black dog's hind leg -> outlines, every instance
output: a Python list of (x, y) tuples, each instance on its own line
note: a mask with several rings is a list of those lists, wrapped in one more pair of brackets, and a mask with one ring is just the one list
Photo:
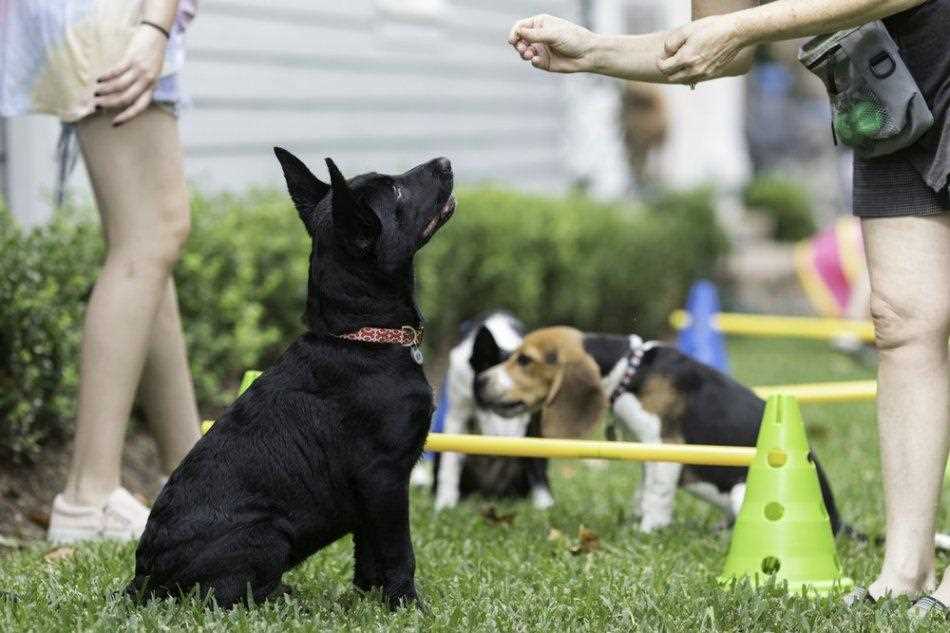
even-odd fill
[(384, 583), (383, 575), (380, 569), (369, 537), (365, 529), (361, 528), (354, 531), (353, 535), (354, 549), (354, 570), (353, 583), (356, 588), (362, 591), (369, 591), (382, 588)]
[(366, 537), (362, 544), (368, 544), (373, 554), (382, 579), (382, 588), (385, 601), (393, 609), (418, 599), (414, 581), (415, 561), (410, 535), (408, 486), (406, 479), (387, 473), (376, 472), (365, 478), (360, 491), (361, 504), (360, 529)]
[[(246, 605), (262, 603), (281, 594), (282, 576), (288, 565), (290, 550), (290, 543), (284, 534), (276, 530), (260, 528), (245, 535), (250, 546), (245, 552), (239, 563), (232, 566), (223, 561), (219, 561), (223, 573), (208, 584), (212, 588), (215, 601), (220, 608), (228, 609), (240, 602)], [(235, 556), (231, 561), (236, 561), (239, 556)]]

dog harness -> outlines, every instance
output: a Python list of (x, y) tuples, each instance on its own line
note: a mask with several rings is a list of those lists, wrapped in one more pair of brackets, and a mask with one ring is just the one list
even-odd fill
[(424, 331), (423, 327), (415, 328), (409, 325), (405, 325), (400, 328), (389, 328), (363, 327), (355, 331), (337, 335), (337, 338), (355, 341), (380, 344), (394, 344), (409, 347), (414, 361), (421, 365), (423, 361), (423, 355), (420, 348), (423, 339)]
[[(611, 408), (623, 394), (630, 392), (633, 380), (639, 370), (646, 352), (661, 344), (656, 341), (645, 342), (637, 335), (629, 336), (630, 345), (626, 358), (627, 366), (620, 381), (610, 395), (609, 400)], [(615, 424), (611, 417), (605, 428), (605, 434), (608, 440), (613, 441), (617, 439)]]

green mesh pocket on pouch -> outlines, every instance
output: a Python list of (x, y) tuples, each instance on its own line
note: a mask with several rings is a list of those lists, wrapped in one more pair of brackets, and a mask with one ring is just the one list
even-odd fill
[(858, 147), (879, 140), (892, 138), (902, 130), (890, 114), (877, 95), (866, 86), (866, 84), (858, 87), (852, 87), (844, 93), (831, 97), (834, 114), (833, 124), (835, 133), (845, 145)]

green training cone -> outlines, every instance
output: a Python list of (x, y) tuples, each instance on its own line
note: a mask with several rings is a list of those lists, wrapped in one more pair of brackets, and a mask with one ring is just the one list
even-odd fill
[[(261, 375), (262, 371), (252, 370), (247, 370), (242, 378), (238, 393), (239, 396), (244, 393), (257, 378)], [(207, 433), (214, 424), (214, 420), (206, 420), (201, 423), (201, 434), (203, 435)]]
[(819, 595), (849, 588), (854, 583), (842, 574), (829, 519), (822, 497), (815, 467), (809, 456), (809, 446), (797, 401), (793, 396), (777, 395), (768, 399), (757, 442), (757, 451), (748, 473), (746, 494), (734, 528), (731, 545), (720, 581), (725, 583), (744, 576), (763, 580), (773, 577), (778, 581), (786, 581), (790, 592), (801, 593), (804, 588)]
[(239, 389), (238, 394), (239, 396), (244, 393), (256, 379), (260, 376), (262, 372), (257, 370), (248, 370), (244, 373)]

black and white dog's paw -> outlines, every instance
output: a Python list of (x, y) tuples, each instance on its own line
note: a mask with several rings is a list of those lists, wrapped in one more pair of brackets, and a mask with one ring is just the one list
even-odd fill
[(432, 463), (431, 460), (420, 460), (412, 469), (410, 477), (410, 486), (416, 488), (431, 488), (433, 481)]
[(459, 491), (446, 486), (439, 489), (434, 504), (434, 508), (437, 512), (442, 510), (457, 507), (459, 500)]
[(643, 515), (639, 523), (638, 530), (644, 533), (650, 533), (668, 527), (672, 522), (672, 517), (668, 515), (651, 514)]
[(555, 505), (555, 501), (549, 489), (545, 486), (537, 486), (532, 488), (531, 495), (533, 507), (540, 510), (549, 509)]

